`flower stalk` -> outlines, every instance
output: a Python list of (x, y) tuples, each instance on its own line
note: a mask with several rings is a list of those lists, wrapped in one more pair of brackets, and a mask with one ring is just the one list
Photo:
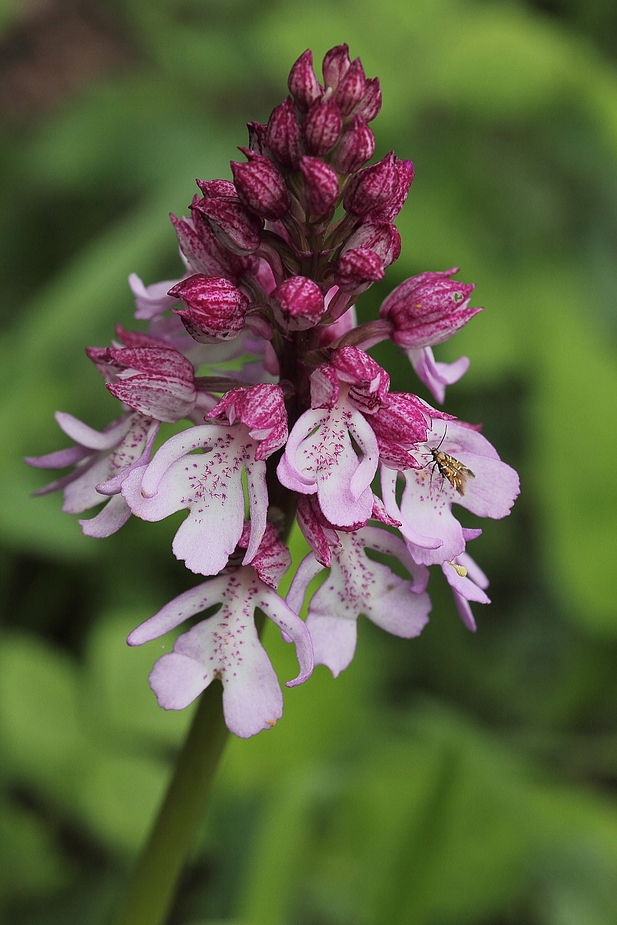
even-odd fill
[(208, 687), (201, 696), (186, 740), (179, 754), (171, 781), (150, 835), (139, 860), (129, 887), (122, 910), (114, 925), (164, 925), (170, 912), (179, 881), (208, 801), (215, 776), (228, 736), (221, 707), (221, 687), (217, 684)]

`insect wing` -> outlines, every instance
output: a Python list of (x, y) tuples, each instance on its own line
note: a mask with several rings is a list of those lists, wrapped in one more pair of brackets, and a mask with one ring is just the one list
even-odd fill
[(465, 487), (466, 483), (469, 478), (475, 478), (475, 474), (467, 467), (454, 457), (434, 447), (429, 449), (433, 457), (434, 463), (443, 479), (447, 479), (451, 486), (456, 490), (459, 495), (463, 496), (465, 492)]

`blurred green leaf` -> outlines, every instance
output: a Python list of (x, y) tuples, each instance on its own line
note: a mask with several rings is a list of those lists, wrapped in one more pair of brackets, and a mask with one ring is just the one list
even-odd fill
[(69, 870), (57, 852), (51, 836), (42, 823), (31, 813), (2, 801), (0, 805), (0, 898), (12, 901), (24, 897), (32, 897), (50, 892), (66, 885), (69, 878)]

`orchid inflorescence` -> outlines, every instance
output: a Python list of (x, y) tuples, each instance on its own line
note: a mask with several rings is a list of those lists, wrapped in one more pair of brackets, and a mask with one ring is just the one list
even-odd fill
[[(399, 256), (402, 244), (394, 222), (406, 199), (414, 175), (412, 163), (389, 154), (367, 167), (376, 145), (369, 125), (381, 108), (379, 79), (366, 79), (360, 60), (351, 61), (346, 44), (331, 49), (323, 59), (323, 85), (316, 79), (309, 50), (293, 64), (288, 83), (290, 94), (272, 113), (267, 124), (250, 123), (244, 162), (231, 162), (233, 180), (200, 180), (187, 217), (173, 220), (185, 269), (182, 279), (145, 286), (135, 274), (129, 280), (137, 304), (135, 318), (148, 322), (148, 333), (120, 329), (112, 347), (86, 349), (110, 391), (123, 405), (121, 416), (100, 433), (65, 412), (56, 414), (61, 429), (76, 442), (74, 447), (27, 461), (41, 468), (75, 468), (37, 493), (64, 489), (64, 512), (82, 513), (106, 501), (95, 518), (79, 520), (85, 535), (104, 538), (119, 530), (131, 515), (156, 522), (183, 508), (189, 511), (173, 540), (173, 554), (206, 580), (173, 600), (129, 635), (128, 644), (138, 645), (161, 636), (206, 609), (219, 609), (176, 639), (173, 649), (155, 663), (149, 680), (162, 708), (187, 707), (217, 676), (222, 681), (225, 720), (231, 732), (246, 737), (274, 724), (282, 713), (282, 691), (254, 624), (258, 608), (295, 644), (301, 672), (288, 686), (306, 681), (315, 663), (327, 665), (335, 676), (351, 662), (356, 647), (356, 620), (361, 613), (385, 630), (406, 639), (420, 634), (432, 609), (426, 589), (431, 564), (442, 568), (465, 626), (476, 629), (469, 602), (488, 603), (486, 577), (466, 552), (466, 544), (482, 531), (462, 527), (451, 511), (454, 502), (482, 517), (503, 518), (518, 494), (518, 477), (475, 427), (433, 407), (413, 393), (390, 391), (389, 375), (366, 351), (387, 338), (404, 350), (417, 374), (439, 404), (470, 363), (464, 356), (452, 364), (436, 362), (431, 348), (449, 338), (481, 309), (468, 306), (473, 287), (452, 279), (457, 269), (423, 273), (403, 282), (383, 302), (377, 320), (358, 325), (353, 304)], [(292, 561), (286, 542), (294, 517), (310, 548), (284, 600), (275, 590)], [(330, 574), (309, 599), (306, 622), (299, 617), (310, 583), (325, 569)], [(367, 553), (367, 549), (399, 561), (406, 579)], [(161, 443), (159, 432), (164, 424), (176, 425), (173, 436)], [(374, 483), (380, 470), (380, 497)]]

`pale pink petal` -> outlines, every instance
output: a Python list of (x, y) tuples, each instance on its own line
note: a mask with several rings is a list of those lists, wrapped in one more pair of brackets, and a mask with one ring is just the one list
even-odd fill
[(335, 678), (350, 664), (355, 653), (357, 638), (357, 623), (355, 619), (332, 616), (315, 611), (310, 613), (307, 619), (307, 623), (313, 643), (315, 663), (324, 665), (329, 668)]
[[(328, 411), (323, 409), (310, 409), (301, 416), (294, 426), (288, 438), (284, 458), (286, 462), (285, 468), (280, 466), (277, 474), (282, 484), (289, 488), (306, 494), (309, 487), (315, 485), (316, 477), (316, 468), (303, 444), (307, 439), (311, 448), (314, 441), (310, 436), (315, 429), (320, 427), (328, 418)], [(287, 484), (293, 480), (294, 484)]]
[(149, 677), (150, 685), (157, 698), (159, 706), (167, 710), (181, 710), (193, 702), (212, 681), (212, 676), (205, 671), (203, 665), (191, 658), (174, 651), (163, 656), (155, 663)]
[(318, 573), (323, 570), (323, 565), (318, 562), (312, 553), (309, 553), (302, 561), (298, 567), (286, 598), (287, 603), (293, 612), (299, 614), (303, 603), (305, 594), (309, 584)]
[(89, 449), (98, 450), (110, 449), (117, 445), (130, 428), (132, 423), (132, 416), (128, 415), (114, 422), (105, 430), (100, 433), (66, 412), (56, 412), (55, 417), (58, 424), (65, 433), (77, 443)]
[[(337, 627), (335, 632), (331, 632), (336, 623), (355, 623), (358, 616), (363, 614), (386, 631), (405, 638), (416, 637), (427, 623), (431, 605), (427, 593), (413, 593), (413, 583), (396, 575), (386, 565), (372, 560), (365, 554), (365, 546), (372, 548), (376, 542), (383, 549), (391, 549), (396, 553), (396, 545), (392, 546), (377, 534), (386, 532), (375, 528), (364, 528), (356, 532), (340, 534), (341, 548), (332, 550), (332, 566), (329, 575), (310, 601), (307, 625), (313, 637), (316, 663), (325, 664), (337, 673), (349, 664), (355, 647), (355, 630)], [(305, 579), (311, 575), (308, 569)], [(404, 560), (409, 561), (405, 551)]]
[[(256, 445), (249, 437), (244, 424), (226, 428), (213, 425), (204, 425), (172, 438), (163, 445), (145, 470), (135, 469), (122, 483), (122, 493), (136, 516), (149, 521), (158, 521), (183, 508), (189, 508), (189, 515), (177, 531), (172, 548), (177, 558), (185, 561), (187, 568), (199, 574), (215, 575), (225, 566), (242, 533), (244, 518), (244, 488), (242, 482), (242, 470), (251, 463)], [(251, 543), (251, 554), (256, 550), (265, 529), (264, 507), (266, 503), (265, 464), (256, 462), (252, 469), (251, 504), (256, 518), (254, 538)], [(196, 454), (187, 451), (204, 447), (206, 453)]]
[(163, 607), (159, 612), (132, 631), (127, 640), (128, 645), (132, 646), (139, 645), (157, 638), (176, 628), (185, 620), (207, 609), (220, 601), (228, 584), (228, 576), (224, 575), (209, 580), (198, 585), (178, 596)]
[(252, 463), (246, 463), (247, 490), (249, 502), (250, 530), (250, 538), (243, 564), (249, 564), (256, 555), (267, 526), (268, 496), (266, 481), (266, 463), (260, 460), (256, 460)]
[(94, 518), (86, 519), (80, 519), (79, 523), (85, 535), (97, 538), (104, 538), (110, 536), (116, 532), (127, 522), (131, 515), (131, 510), (122, 496), (118, 494), (111, 498), (102, 510)]
[[(415, 561), (423, 565), (440, 564), (447, 560), (451, 560), (464, 551), (465, 543), (461, 526), (452, 513), (451, 504), (456, 493), (449, 483), (438, 473), (425, 469), (417, 470), (405, 471), (405, 487), (400, 507), (402, 524), (401, 533), (412, 546), (410, 552)], [(416, 545), (413, 538), (416, 533), (440, 540), (441, 544), (435, 550)]]
[(489, 586), (489, 580), (487, 576), (472, 558), (466, 552), (457, 558), (457, 563), (458, 563), (467, 569), (469, 578), (477, 585), (484, 590)]
[(442, 569), (451, 587), (455, 591), (467, 600), (487, 604), (491, 601), (483, 590), (471, 580), (457, 571), (452, 563), (447, 562), (442, 564)]
[(467, 481), (464, 496), (452, 499), (478, 516), (500, 519), (508, 515), (520, 489), (519, 477), (515, 470), (502, 461), (465, 452), (460, 454), (460, 461), (474, 472), (475, 478)]
[(445, 396), (445, 387), (456, 382), (467, 372), (470, 360), (466, 357), (462, 357), (450, 364), (435, 361), (432, 349), (429, 345), (423, 348), (413, 348), (406, 351), (409, 358), (419, 378), (427, 387), (437, 402), (443, 403)]
[(381, 480), (383, 501), (388, 515), (401, 524), (400, 529), (404, 534), (406, 539), (416, 547), (433, 550), (443, 546), (443, 542), (438, 536), (427, 536), (418, 532), (411, 523), (405, 523), (403, 528), (403, 515), (396, 499), (396, 489), (397, 473), (385, 466), (381, 466)]
[(299, 675), (293, 680), (286, 682), (287, 687), (297, 686), (305, 681), (312, 672), (314, 663), (311, 639), (305, 623), (296, 614), (283, 599), (278, 596), (275, 592), (264, 585), (260, 595), (254, 601), (281, 630), (286, 641), (290, 640), (295, 644), (300, 670)]
[(111, 472), (112, 467), (109, 455), (98, 460), (92, 465), (86, 466), (84, 474), (75, 478), (76, 472), (72, 473), (74, 477), (64, 490), (64, 498), (62, 510), (67, 513), (76, 514), (90, 509), (106, 501), (107, 497), (96, 490), (98, 484), (107, 480)]

